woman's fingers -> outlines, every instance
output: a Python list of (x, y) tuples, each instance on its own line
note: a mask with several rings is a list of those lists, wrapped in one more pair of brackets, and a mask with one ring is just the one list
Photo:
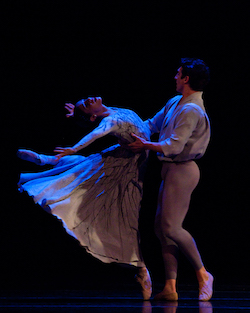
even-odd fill
[(61, 153), (65, 151), (67, 149), (60, 147), (56, 147), (54, 150), (54, 152)]

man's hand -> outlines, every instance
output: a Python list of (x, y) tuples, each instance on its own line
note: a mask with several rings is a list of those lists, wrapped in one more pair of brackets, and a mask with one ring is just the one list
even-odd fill
[(146, 149), (145, 144), (146, 146), (147, 141), (144, 139), (132, 133), (131, 135), (135, 140), (134, 142), (127, 145), (128, 149), (129, 149), (133, 152), (135, 153), (139, 153)]
[(60, 158), (67, 155), (71, 155), (75, 153), (74, 149), (72, 148), (67, 148), (57, 147), (54, 149), (54, 153), (55, 152), (59, 154), (55, 156), (59, 158)]
[(74, 111), (75, 105), (74, 105), (71, 103), (65, 103), (65, 108), (69, 113), (66, 114), (66, 116), (67, 118), (74, 117)]
[(144, 150), (151, 150), (157, 152), (163, 153), (162, 147), (160, 142), (155, 142), (147, 141), (144, 139), (132, 133), (131, 135), (135, 140), (134, 142), (127, 145), (127, 148), (131, 150), (135, 153), (140, 153)]

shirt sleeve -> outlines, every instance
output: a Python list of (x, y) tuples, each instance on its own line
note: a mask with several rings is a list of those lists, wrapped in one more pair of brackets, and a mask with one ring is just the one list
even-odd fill
[(166, 104), (153, 118), (149, 119), (144, 122), (150, 130), (151, 134), (151, 135), (155, 133), (159, 133), (161, 130), (162, 125), (164, 121), (166, 115), (168, 111), (177, 100), (178, 102), (181, 98), (181, 96), (179, 95), (170, 99)]
[(194, 108), (190, 107), (185, 107), (178, 115), (175, 120), (174, 127), (172, 133), (170, 137), (160, 142), (163, 152), (166, 157), (173, 157), (181, 153), (192, 134), (196, 128), (199, 120), (199, 114)]
[(100, 123), (98, 127), (96, 128), (91, 132), (82, 138), (77, 144), (73, 146), (73, 148), (76, 152), (86, 147), (96, 140), (112, 132), (117, 128), (117, 124), (113, 119), (109, 117), (105, 117)]
[(163, 121), (165, 117), (165, 107), (163, 107), (153, 118), (149, 119), (144, 122), (147, 127), (148, 127), (151, 133), (151, 135), (155, 133), (159, 133), (161, 129)]

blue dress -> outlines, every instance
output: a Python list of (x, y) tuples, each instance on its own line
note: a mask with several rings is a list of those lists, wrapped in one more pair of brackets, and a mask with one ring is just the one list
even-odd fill
[[(142, 174), (147, 156), (147, 152), (136, 154), (117, 144), (101, 152), (89, 156), (73, 155), (65, 156), (51, 169), (37, 173), (21, 174), (20, 181), (23, 189), (27, 191), (30, 196), (47, 211), (58, 217), (62, 222), (68, 233), (76, 238), (85, 249), (95, 257), (106, 263), (116, 262), (140, 266), (145, 266), (140, 253), (139, 244), (138, 223), (140, 204), (142, 197)], [(82, 139), (77, 146), (78, 150), (82, 149), (98, 138), (109, 134), (113, 135), (126, 142), (134, 141), (130, 134), (133, 133), (148, 140), (150, 136), (149, 128), (143, 122), (136, 113), (128, 109), (112, 108), (114, 113), (103, 119), (97, 128)]]

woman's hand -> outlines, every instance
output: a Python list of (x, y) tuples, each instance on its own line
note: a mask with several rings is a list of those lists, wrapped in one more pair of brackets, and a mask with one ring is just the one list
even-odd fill
[(59, 154), (55, 156), (59, 158), (59, 159), (64, 156), (69, 155), (71, 155), (75, 153), (75, 150), (72, 148), (67, 148), (57, 147), (54, 149), (54, 153), (55, 152)]
[(69, 113), (66, 114), (66, 116), (67, 118), (74, 117), (74, 111), (75, 105), (74, 105), (71, 103), (65, 103), (65, 108)]

